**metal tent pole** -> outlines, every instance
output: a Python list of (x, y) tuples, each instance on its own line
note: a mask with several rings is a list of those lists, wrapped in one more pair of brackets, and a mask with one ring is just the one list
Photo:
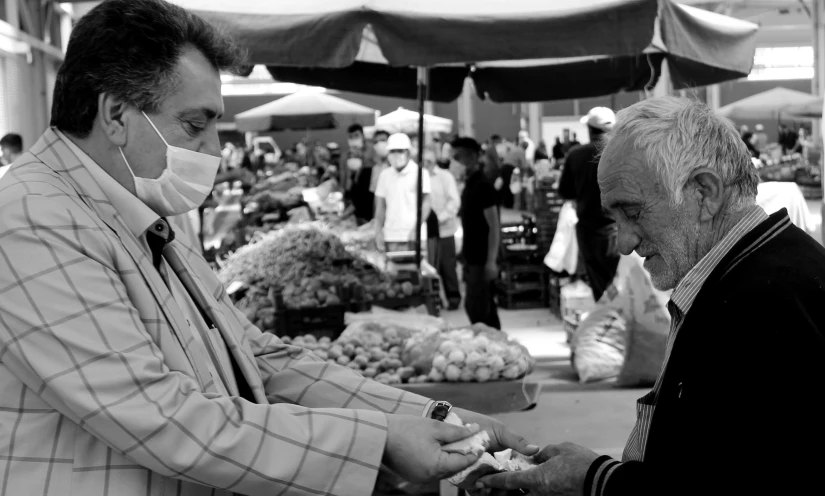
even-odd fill
[(418, 106), (419, 117), (418, 118), (418, 147), (417, 196), (415, 249), (415, 263), (420, 273), (421, 261), (421, 246), (422, 242), (421, 235), (422, 218), (423, 196), (422, 184), (423, 178), (423, 161), (424, 139), (424, 110), (427, 93), (427, 82), (428, 69), (425, 67), (417, 67)]

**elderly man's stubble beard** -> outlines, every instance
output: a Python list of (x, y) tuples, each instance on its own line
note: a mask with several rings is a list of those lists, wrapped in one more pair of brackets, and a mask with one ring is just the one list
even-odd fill
[(675, 220), (661, 235), (655, 244), (657, 246), (647, 247), (643, 244), (639, 251), (643, 253), (655, 252), (657, 256), (645, 262), (644, 267), (650, 273), (652, 285), (658, 290), (663, 291), (675, 288), (679, 283), (698, 262), (699, 247), (703, 245), (703, 239), (708, 236), (706, 232), (703, 236), (701, 227), (695, 218), (691, 218), (688, 213), (678, 216)]

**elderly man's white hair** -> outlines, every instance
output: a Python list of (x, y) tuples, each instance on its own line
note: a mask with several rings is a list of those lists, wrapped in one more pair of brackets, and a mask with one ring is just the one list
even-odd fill
[(649, 163), (656, 169), (673, 205), (681, 204), (683, 189), (693, 171), (700, 168), (710, 168), (720, 175), (726, 188), (732, 188), (732, 208), (738, 209), (755, 203), (759, 178), (751, 160), (751, 156), (739, 133), (730, 121), (716, 114), (703, 103), (691, 99), (666, 96), (644, 100), (617, 113), (616, 122), (605, 143), (605, 151), (615, 142), (628, 140), (635, 148), (644, 152)]

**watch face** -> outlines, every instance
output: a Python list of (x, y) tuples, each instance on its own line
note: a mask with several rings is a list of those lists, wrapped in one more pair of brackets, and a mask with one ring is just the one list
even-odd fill
[(448, 415), (452, 407), (449, 403), (445, 402), (437, 402), (434, 407), (431, 415), (433, 419), (443, 421)]

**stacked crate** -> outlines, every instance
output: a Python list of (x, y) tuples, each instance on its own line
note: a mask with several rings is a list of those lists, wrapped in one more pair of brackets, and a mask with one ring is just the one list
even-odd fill
[(538, 184), (534, 198), (535, 226), (536, 230), (536, 242), (539, 251), (546, 254), (549, 250), (555, 235), (557, 225), (560, 212), (565, 200), (561, 198), (553, 187), (544, 182)]
[(542, 308), (547, 307), (548, 295), (548, 273), (543, 264), (525, 264), (510, 262), (504, 262), (501, 266), (500, 278), (498, 282), (498, 302), (501, 307), (507, 309), (519, 309)]

